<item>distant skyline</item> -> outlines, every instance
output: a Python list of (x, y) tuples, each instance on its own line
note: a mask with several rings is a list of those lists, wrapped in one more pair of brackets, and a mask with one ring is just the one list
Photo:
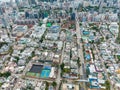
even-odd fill
[[(5, 2), (9, 2), (11, 0), (0, 0), (1, 1)], [(13, 0), (13, 1), (14, 1), (15, 0)]]
[(7, 2), (11, 0), (0, 0), (1, 1)]

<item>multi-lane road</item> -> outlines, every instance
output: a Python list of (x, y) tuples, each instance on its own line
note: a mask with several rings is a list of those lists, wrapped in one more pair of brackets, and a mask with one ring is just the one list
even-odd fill
[[(80, 65), (81, 63), (80, 72), (80, 76), (81, 78), (79, 79), (85, 79), (84, 76), (85, 76), (84, 69), (84, 63), (85, 65), (84, 60), (83, 52), (82, 43), (80, 42), (81, 40), (81, 35), (79, 23), (78, 14), (76, 10), (75, 14), (76, 28), (77, 41), (78, 47), (78, 56), (80, 59)], [(83, 82), (83, 86), (84, 90), (86, 90), (85, 82)]]
[[(77, 12), (75, 13), (76, 17), (76, 29), (77, 39), (78, 49), (78, 53), (80, 60), (82, 66), (84, 63), (83, 51), (82, 47), (82, 43), (80, 42), (81, 38), (80, 28), (79, 23), (78, 16)], [(80, 75), (84, 75), (83, 68), (81, 67), (80, 71)]]
[[(61, 78), (61, 68), (59, 67), (57, 79), (56, 78), (57, 85), (56, 90), (59, 90), (59, 87), (62, 79)], [(63, 47), (61, 55), (60, 64), (58, 65), (61, 65), (63, 60), (65, 47), (65, 41), (63, 41)]]

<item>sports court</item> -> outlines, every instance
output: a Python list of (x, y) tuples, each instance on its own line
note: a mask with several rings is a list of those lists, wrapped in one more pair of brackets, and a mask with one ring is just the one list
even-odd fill
[(49, 76), (51, 72), (51, 66), (38, 65), (34, 64), (33, 64), (31, 68), (26, 74), (28, 76), (36, 77), (37, 78), (49, 78)]
[(30, 72), (36, 73), (40, 73), (42, 71), (43, 65), (37, 65), (33, 64), (30, 70)]

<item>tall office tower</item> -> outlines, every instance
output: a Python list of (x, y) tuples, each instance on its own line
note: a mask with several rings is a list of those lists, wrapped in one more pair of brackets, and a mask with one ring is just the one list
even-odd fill
[(58, 0), (37, 0), (38, 2), (42, 1), (42, 2), (46, 1), (44, 2), (49, 2), (60, 1)]
[(35, 0), (36, 4), (38, 4), (40, 2), (37, 0)]
[(101, 0), (99, 6), (99, 13), (102, 13), (103, 10), (103, 6), (104, 0)]
[(31, 6), (32, 5), (36, 5), (36, 3), (37, 5), (36, 0), (28, 0), (29, 5)]
[(13, 2), (13, 0), (10, 0), (11, 5)]
[(20, 4), (20, 0), (15, 0), (16, 5), (19, 6)]
[(13, 6), (13, 0), (10, 0), (10, 5)]
[(58, 5), (62, 10), (62, 0), (56, 0), (58, 4)]
[[(119, 29), (120, 29), (120, 6), (119, 6), (118, 19), (119, 19)], [(120, 3), (120, 2), (119, 2)], [(120, 30), (119, 30), (120, 31)]]
[(75, 20), (75, 13), (72, 13), (71, 16), (71, 20)]
[(7, 29), (8, 23), (7, 21), (3, 16), (2, 21), (3, 27), (6, 27)]
[(26, 11), (25, 14), (25, 18), (29, 18), (30, 14), (29, 16), (29, 12)]
[(116, 3), (117, 3), (118, 0), (113, 0), (114, 5)]
[(53, 0), (47, 0), (52, 3), (55, 1)]
[(2, 7), (0, 7), (0, 15), (3, 15), (4, 12)]
[(20, 6), (25, 7), (29, 7), (29, 0), (20, 0)]
[(116, 1), (118, 2), (118, 5), (117, 5), (120, 10), (120, 0)]

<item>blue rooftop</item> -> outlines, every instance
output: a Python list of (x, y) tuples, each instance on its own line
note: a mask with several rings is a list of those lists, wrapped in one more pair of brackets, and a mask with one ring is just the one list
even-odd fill
[(89, 35), (91, 33), (88, 31), (83, 31), (83, 35)]
[(86, 54), (85, 57), (86, 60), (90, 60), (91, 59), (90, 54)]
[(90, 86), (90, 88), (100, 88), (98, 83), (98, 79), (93, 78), (89, 78)]
[(94, 40), (94, 36), (90, 36), (89, 39)]

